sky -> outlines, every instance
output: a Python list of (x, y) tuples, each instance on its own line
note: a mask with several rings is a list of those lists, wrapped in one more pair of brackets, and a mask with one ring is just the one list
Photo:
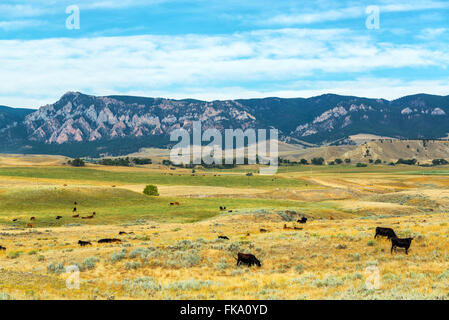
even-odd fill
[(181, 99), (192, 98), (205, 100), (270, 97), (309, 97), (327, 93), (391, 99), (418, 93), (449, 95), (449, 1), (429, 0), (373, 0), (369, 1), (335, 0), (244, 0), (123, 0), (119, 1), (107, 0), (1, 0), (0, 5), (0, 105), (36, 108), (57, 101), (66, 91), (76, 91), (99, 96), (118, 94)]

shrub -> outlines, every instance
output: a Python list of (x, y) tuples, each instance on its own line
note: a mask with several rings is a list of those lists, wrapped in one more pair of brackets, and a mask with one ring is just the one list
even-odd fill
[(144, 188), (143, 192), (144, 194), (152, 196), (159, 196), (158, 190), (157, 186), (153, 185), (148, 185)]
[(296, 272), (300, 274), (303, 273), (305, 268), (304, 267), (302, 264), (298, 264), (298, 265), (294, 267), (296, 268), (294, 268)]
[(7, 254), (7, 258), (14, 259), (18, 258), (22, 253), (21, 251), (12, 251)]
[(367, 167), (367, 164), (363, 163), (358, 163), (357, 162), (356, 167)]
[(337, 158), (336, 160), (335, 158), (335, 163), (338, 164), (342, 164), (343, 162), (341, 159)]
[(120, 261), (126, 257), (127, 251), (126, 249), (122, 249), (121, 251), (116, 253), (112, 253), (110, 256), (110, 261), (113, 263)]
[(142, 258), (140, 259), (144, 259), (146, 258), (150, 255), (151, 251), (149, 249), (145, 248), (137, 248), (131, 252), (129, 256), (132, 260), (133, 259), (137, 257)]
[(83, 261), (83, 265), (88, 269), (94, 269), (96, 265), (96, 263), (100, 261), (99, 258), (95, 257), (92, 256), (87, 258)]
[(141, 263), (136, 261), (131, 261), (133, 262), (126, 262), (125, 264), (125, 268), (128, 270), (134, 269), (134, 270), (139, 268), (143, 265)]
[(3, 292), (1, 292), (0, 295), (0, 300), (12, 300), (11, 296), (7, 293)]
[(349, 158), (347, 158), (343, 161), (347, 164), (351, 163), (351, 159)]
[(47, 266), (47, 270), (49, 273), (53, 273), (58, 274), (65, 272), (65, 269), (63, 263), (59, 262), (60, 263), (53, 262), (48, 265)]

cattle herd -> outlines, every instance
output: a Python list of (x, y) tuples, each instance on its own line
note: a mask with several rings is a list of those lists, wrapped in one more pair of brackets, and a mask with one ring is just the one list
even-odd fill
[[(387, 237), (391, 242), (391, 254), (398, 248), (404, 248), (407, 255), (413, 238), (398, 238), (393, 229), (384, 227), (376, 227), (375, 232), (375, 239), (379, 236)], [(263, 264), (252, 254), (239, 252), (237, 255), (237, 265), (244, 264), (250, 267), (254, 265), (259, 267)], [(121, 240), (116, 238), (106, 238), (96, 241), (100, 244), (105, 243), (121, 243)], [(92, 241), (87, 241), (79, 240), (78, 245), (82, 247), (88, 246), (92, 246)], [(283, 230), (300, 230), (304, 229), (295, 226), (289, 227), (284, 223)], [(81, 217), (83, 219), (93, 219), (97, 213), (93, 211), (92, 215)], [(305, 217), (297, 220), (297, 223), (304, 224), (309, 220)], [(229, 236), (221, 235), (217, 239), (229, 240)], [(119, 235), (133, 234), (133, 232), (120, 231)], [(73, 213), (77, 213), (76, 200), (74, 203), (75, 206), (72, 211)], [(170, 202), (171, 206), (180, 205), (180, 202)], [(262, 228), (258, 229), (262, 233), (268, 232), (269, 230)], [(220, 211), (226, 210), (226, 206), (219, 206)], [(27, 223), (27, 227), (32, 228), (35, 226), (31, 223)], [(0, 251), (6, 251), (6, 248), (0, 245)], [(80, 214), (76, 214), (71, 216), (74, 218), (79, 218)], [(29, 221), (36, 221), (36, 217), (32, 216)], [(57, 220), (64, 218), (61, 216), (56, 216)], [(19, 220), (16, 218), (11, 221), (15, 222)], [(250, 236), (248, 232), (246, 236)], [(232, 213), (232, 210), (227, 211)]]

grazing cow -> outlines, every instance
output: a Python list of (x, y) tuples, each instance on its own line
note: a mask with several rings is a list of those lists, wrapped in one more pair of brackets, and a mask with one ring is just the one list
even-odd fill
[(124, 231), (119, 231), (119, 235), (134, 234), (134, 232), (130, 232), (128, 233)]
[(93, 214), (92, 216), (80, 217), (83, 219), (93, 219), (94, 218)]
[(375, 238), (378, 236), (384, 236), (388, 238), (389, 239), (393, 238), (397, 238), (397, 236), (393, 230), (394, 229), (381, 227), (376, 227), (376, 230), (374, 238)]
[(260, 228), (260, 232), (267, 232), (267, 230), (262, 228)]
[(174, 202), (175, 205), (179, 206), (181, 204), (178, 202)]
[(172, 202), (171, 201), (170, 206), (173, 206), (175, 204)]
[(34, 227), (34, 224), (29, 223), (28, 222), (27, 227), (32, 228)]
[(219, 207), (221, 211), (224, 210), (222, 206)]
[(76, 212), (77, 210), (75, 206), (72, 211), (72, 212)]
[(74, 203), (75, 207), (77, 204), (76, 200)]
[(232, 210), (228, 210), (229, 213), (232, 213), (234, 211)]
[(102, 239), (98, 240), (98, 243), (120, 243), (121, 241), (120, 239), (116, 239), (114, 238), (112, 239), (108, 238), (104, 238), (106, 239)]
[(255, 264), (256, 265), (260, 268), (261, 264), (259, 260), (252, 254), (250, 254), (238, 253), (237, 264), (237, 266), (241, 264), (242, 263), (247, 265), (250, 267)]
[(19, 220), (18, 219), (16, 218), (11, 221), (15, 222)]
[(294, 230), (303, 230), (303, 228), (294, 226)]
[(96, 214), (95, 210), (92, 214), (92, 216), (95, 216)]
[(34, 215), (33, 217), (30, 218), (30, 221), (34, 221), (35, 219)]
[(73, 215), (72, 218), (79, 218), (80, 216), (78, 213), (77, 215)]
[(308, 219), (305, 217), (300, 218), (302, 219), (297, 220), (298, 223), (305, 224), (306, 223)]
[(83, 247), (84, 246), (91, 245), (93, 244), (89, 241), (85, 241), (79, 240), (78, 243), (79, 245)]
[(6, 248), (0, 245), (0, 250), (5, 251), (6, 249)]
[(62, 216), (57, 216), (56, 219), (58, 220), (62, 218)]
[(401, 238), (394, 237), (390, 239), (392, 243), (391, 252), (391, 254), (396, 247), (405, 248), (405, 251), (408, 256), (408, 250), (411, 244), (411, 240), (412, 242), (413, 238), (405, 238), (401, 239)]
[(285, 225), (284, 223), (283, 229), (286, 230), (291, 230), (292, 228), (291, 227), (287, 227), (286, 223)]
[(227, 236), (218, 236), (218, 239), (230, 240), (229, 239)]

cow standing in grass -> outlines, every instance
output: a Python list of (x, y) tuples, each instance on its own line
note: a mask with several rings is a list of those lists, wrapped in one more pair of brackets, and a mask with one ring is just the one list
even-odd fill
[(410, 248), (411, 242), (414, 239), (412, 238), (403, 238), (403, 239), (395, 237), (390, 239), (392, 243), (391, 252), (392, 255), (394, 249), (397, 247), (404, 248), (407, 255), (408, 255), (408, 249)]
[(252, 254), (250, 254), (238, 253), (237, 264), (237, 266), (241, 264), (242, 263), (248, 265), (250, 268), (252, 265), (256, 265), (259, 267), (261, 266), (261, 262)]
[(377, 238), (377, 236), (384, 236), (388, 238), (388, 239), (397, 238), (397, 236), (393, 230), (394, 229), (381, 227), (376, 227), (376, 230), (374, 238)]

